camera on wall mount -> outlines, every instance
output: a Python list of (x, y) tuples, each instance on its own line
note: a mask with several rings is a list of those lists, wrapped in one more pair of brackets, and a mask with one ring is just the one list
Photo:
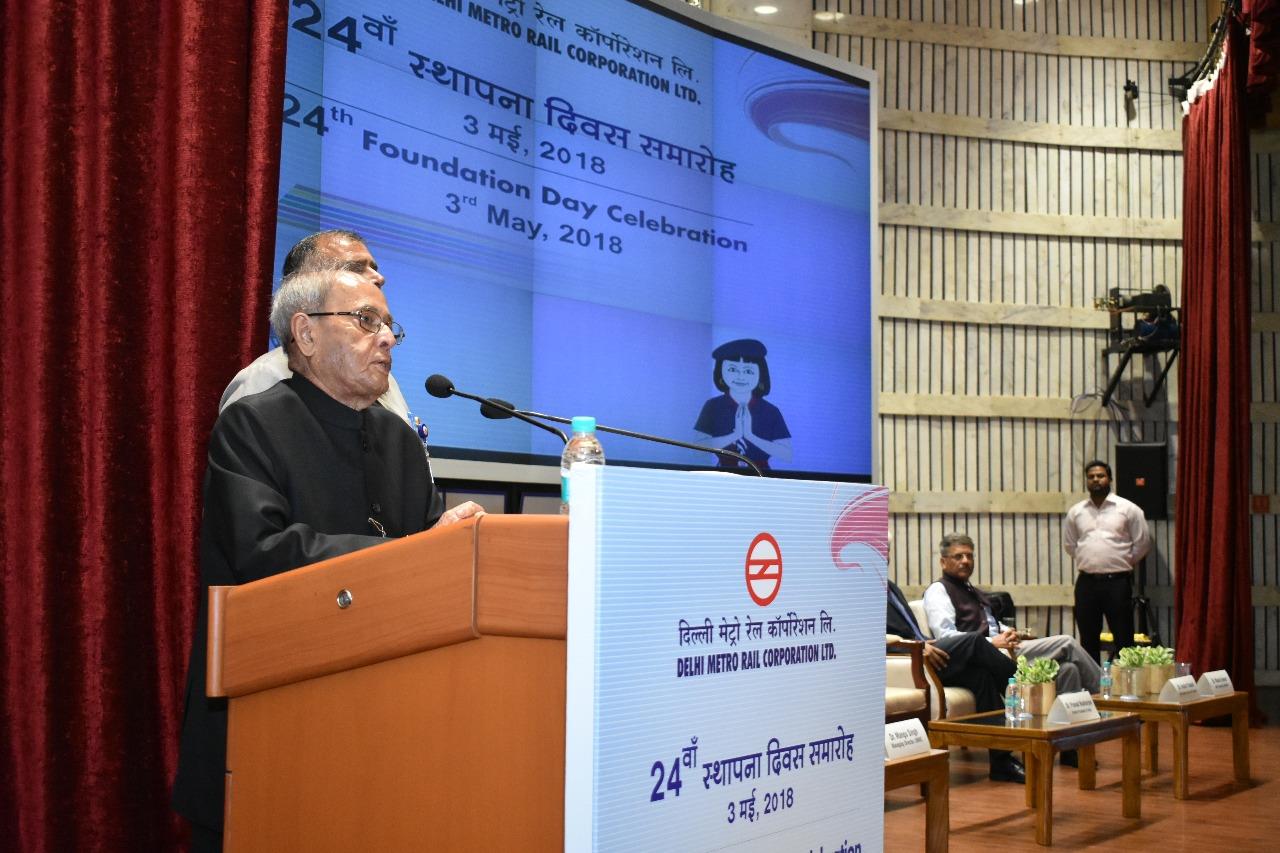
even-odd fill
[[(1104, 360), (1112, 354), (1121, 354), (1121, 359), (1112, 375), (1102, 400), (1104, 406), (1109, 403), (1124, 371), (1134, 354), (1145, 354), (1157, 357), (1162, 353), (1167, 356), (1150, 393), (1143, 398), (1147, 406), (1152, 405), (1180, 351), (1180, 308), (1173, 305), (1171, 292), (1165, 285), (1159, 284), (1149, 291), (1128, 290), (1119, 288), (1110, 289), (1107, 296), (1094, 299), (1095, 308), (1108, 311), (1110, 315), (1109, 344), (1103, 351)], [(1132, 324), (1126, 329), (1122, 319), (1127, 314), (1132, 316)]]
[[(1162, 352), (1176, 347), (1180, 342), (1179, 308), (1173, 305), (1171, 292), (1164, 284), (1158, 284), (1150, 291), (1125, 291), (1119, 288), (1110, 289), (1108, 296), (1094, 299), (1095, 308), (1108, 311), (1111, 315), (1109, 350), (1119, 351), (1123, 348), (1150, 347), (1143, 352)], [(1126, 313), (1134, 315), (1131, 329), (1124, 330), (1121, 317)]]

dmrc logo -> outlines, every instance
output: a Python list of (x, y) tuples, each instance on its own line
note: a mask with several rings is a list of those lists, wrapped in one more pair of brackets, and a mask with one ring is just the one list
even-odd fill
[(780, 589), (783, 568), (781, 552), (777, 542), (769, 533), (761, 532), (753, 540), (748, 550), (745, 565), (745, 577), (747, 590), (752, 600), (759, 606), (768, 606), (776, 597)]

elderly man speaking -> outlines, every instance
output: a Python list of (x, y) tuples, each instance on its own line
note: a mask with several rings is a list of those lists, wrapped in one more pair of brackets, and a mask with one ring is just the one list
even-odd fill
[(479, 507), (469, 503), (432, 518), (434, 491), (420, 439), (402, 419), (374, 403), (387, 390), (394, 347), (405, 337), (377, 284), (349, 271), (303, 272), (284, 280), (273, 301), (271, 323), (286, 350), (293, 375), (277, 385), (227, 406), (215, 424), (209, 443), (200, 549), (202, 591), (188, 675), (178, 772), (174, 788), (173, 806), (193, 823), (193, 850), (221, 849), (227, 720), (225, 701), (204, 696), (208, 586), (246, 583), (380, 543), (386, 537), (402, 537), (477, 514)]

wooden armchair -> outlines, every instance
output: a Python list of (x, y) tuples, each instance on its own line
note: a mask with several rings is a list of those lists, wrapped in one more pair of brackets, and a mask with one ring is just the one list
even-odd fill
[(886, 634), (886, 655), (885, 722), (889, 723), (917, 717), (926, 727), (931, 715), (931, 689), (924, 671), (928, 668), (923, 656), (923, 643), (913, 640), (907, 640), (895, 635)]

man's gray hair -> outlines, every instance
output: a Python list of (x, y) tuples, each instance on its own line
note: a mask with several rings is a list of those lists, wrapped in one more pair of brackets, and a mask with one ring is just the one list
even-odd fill
[(323, 310), (330, 292), (337, 281), (340, 269), (323, 269), (296, 273), (285, 278), (273, 297), (270, 315), (271, 329), (283, 347), (292, 342), (291, 321), (295, 314), (317, 312)]
[(940, 542), (940, 553), (945, 556), (948, 555), (951, 548), (956, 545), (963, 545), (968, 546), (971, 550), (975, 547), (973, 539), (966, 534), (957, 532), (945, 533)]
[(331, 238), (345, 239), (367, 245), (363, 237), (357, 232), (346, 229), (329, 229), (308, 235), (297, 242), (287, 254), (282, 266), (282, 275), (287, 277), (296, 273), (320, 268), (327, 256), (319, 252), (319, 244), (322, 239)]

